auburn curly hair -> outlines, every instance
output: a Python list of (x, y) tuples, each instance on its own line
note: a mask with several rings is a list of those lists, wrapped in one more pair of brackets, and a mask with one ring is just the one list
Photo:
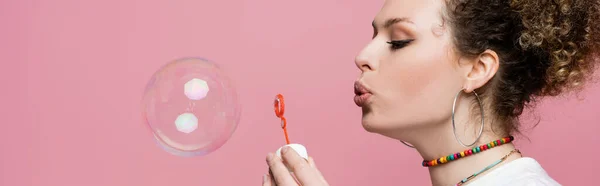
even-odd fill
[(476, 91), (491, 101), (489, 106), (495, 116), (494, 120), (501, 121), (505, 133), (518, 132), (519, 117), (527, 105), (534, 102), (536, 97), (547, 96), (555, 96), (570, 90), (577, 90), (590, 78), (598, 59), (598, 52), (600, 41), (600, 8), (598, 0), (447, 0), (444, 19), (449, 23), (457, 52), (465, 56), (476, 56), (488, 49), (495, 51), (500, 59), (500, 66), (496, 75), (488, 84)]

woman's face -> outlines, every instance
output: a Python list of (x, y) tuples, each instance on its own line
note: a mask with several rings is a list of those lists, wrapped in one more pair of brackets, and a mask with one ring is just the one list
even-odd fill
[(362, 125), (368, 131), (385, 134), (394, 131), (427, 127), (446, 121), (450, 118), (453, 100), (456, 93), (461, 90), (464, 76), (458, 68), (458, 62), (452, 50), (451, 35), (447, 28), (443, 25), (442, 12), (444, 0), (387, 0), (381, 10), (374, 19), (374, 37), (357, 56), (355, 62), (357, 66), (362, 72), (357, 82), (363, 86), (369, 93), (361, 95), (360, 86), (355, 100), (359, 106), (363, 107)]

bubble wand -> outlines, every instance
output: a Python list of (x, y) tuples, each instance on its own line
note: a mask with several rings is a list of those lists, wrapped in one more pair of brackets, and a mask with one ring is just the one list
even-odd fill
[[(295, 150), (300, 156), (308, 160), (308, 156), (306, 148), (303, 145), (299, 144), (291, 144), (289, 138), (287, 130), (287, 121), (285, 117), (284, 118), (285, 105), (283, 96), (281, 94), (277, 94), (274, 103), (274, 110), (277, 117), (281, 119), (281, 127), (283, 130), (285, 136), (286, 144), (285, 146), (288, 146)], [(279, 148), (276, 153), (277, 155), (281, 157), (281, 149), (283, 148)]]
[(287, 130), (287, 122), (285, 116), (284, 118), (285, 105), (283, 96), (280, 94), (278, 94), (275, 99), (274, 104), (274, 108), (276, 116), (281, 119), (281, 126), (283, 130), (285, 136), (286, 144), (290, 145), (290, 142)]

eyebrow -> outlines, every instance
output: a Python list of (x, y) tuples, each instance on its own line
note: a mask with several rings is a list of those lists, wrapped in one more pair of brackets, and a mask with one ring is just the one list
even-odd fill
[[(398, 18), (393, 18), (386, 20), (384, 24), (384, 28), (388, 28), (393, 25), (400, 22), (405, 22), (415, 24), (407, 18), (405, 17), (400, 17)], [(375, 29), (376, 27), (375, 20), (374, 22), (373, 20), (372, 25)]]

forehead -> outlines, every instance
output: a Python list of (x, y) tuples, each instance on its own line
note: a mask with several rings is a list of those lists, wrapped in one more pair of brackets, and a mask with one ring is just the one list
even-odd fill
[(444, 0), (386, 0), (382, 8), (373, 21), (378, 25), (383, 25), (386, 20), (396, 18), (407, 18), (411, 22), (412, 22), (419, 27), (428, 26), (432, 25), (434, 23), (439, 23), (441, 20), (441, 10)]

